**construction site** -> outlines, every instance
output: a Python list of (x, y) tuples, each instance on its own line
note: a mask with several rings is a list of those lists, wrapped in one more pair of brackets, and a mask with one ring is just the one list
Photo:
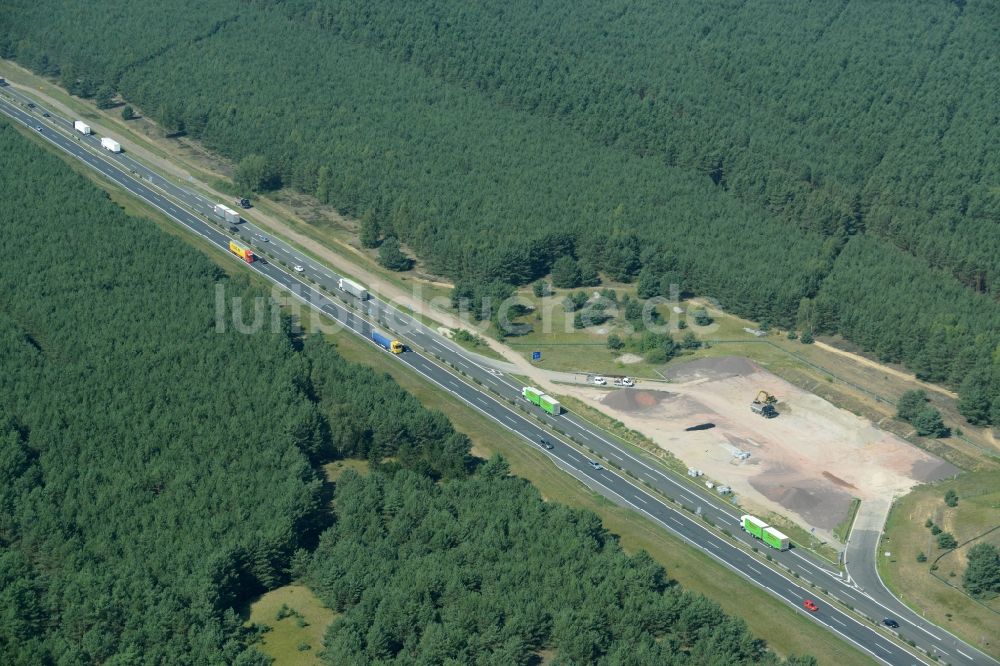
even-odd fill
[(848, 517), (854, 498), (882, 505), (890, 497), (902, 495), (916, 484), (955, 475), (956, 467), (877, 427), (870, 422), (784, 380), (743, 357), (730, 356), (704, 359), (668, 367), (668, 382), (644, 382), (638, 387), (607, 392), (569, 385), (562, 390), (606, 412), (630, 428), (642, 433), (695, 470), (712, 487), (723, 486), (743, 509), (763, 516), (771, 512), (787, 517), (826, 541), (835, 541), (833, 529)]

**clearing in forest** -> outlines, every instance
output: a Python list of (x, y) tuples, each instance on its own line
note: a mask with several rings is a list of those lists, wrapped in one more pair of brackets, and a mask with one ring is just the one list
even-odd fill
[(327, 626), (335, 619), (336, 613), (323, 605), (309, 589), (302, 585), (291, 584), (271, 591), (263, 595), (250, 606), (249, 623), (267, 626), (271, 629), (265, 632), (257, 646), (260, 651), (273, 658), (275, 666), (285, 666), (322, 663), (317, 654), (323, 648), (323, 636)]
[[(762, 513), (771, 511), (788, 516), (827, 541), (834, 541), (833, 529), (847, 517), (853, 497), (863, 500), (903, 494), (918, 483), (943, 478), (958, 472), (954, 466), (873, 425), (868, 421), (794, 385), (765, 370), (748, 359), (734, 356), (707, 358), (667, 368), (672, 384), (645, 384), (640, 388), (598, 393), (588, 388), (566, 386), (563, 391), (611, 413), (628, 427), (644, 433), (688, 465), (702, 470), (707, 477), (732, 488), (743, 508)], [(766, 419), (750, 411), (750, 403), (761, 389), (778, 397), (778, 418)], [(715, 424), (713, 428), (690, 431), (684, 429), (706, 423)]]

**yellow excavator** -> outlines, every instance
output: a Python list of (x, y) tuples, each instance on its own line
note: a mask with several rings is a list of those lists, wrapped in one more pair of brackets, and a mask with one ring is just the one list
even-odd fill
[(751, 410), (756, 413), (766, 418), (773, 418), (779, 415), (774, 406), (778, 398), (761, 389), (751, 404)]

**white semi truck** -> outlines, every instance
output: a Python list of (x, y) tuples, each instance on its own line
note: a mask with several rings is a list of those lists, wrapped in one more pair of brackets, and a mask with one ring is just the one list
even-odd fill
[(368, 299), (369, 294), (363, 286), (351, 280), (344, 278), (340, 278), (338, 281), (338, 288), (343, 291), (354, 296), (363, 301)]
[(215, 204), (213, 207), (213, 214), (219, 218), (230, 224), (238, 224), (241, 220), (239, 213), (228, 207), (222, 204)]
[(78, 120), (74, 122), (74, 129), (78, 132), (84, 135), (90, 135), (92, 132), (91, 127), (82, 121)]
[(101, 140), (101, 144), (103, 148), (113, 153), (121, 153), (121, 147), (120, 143), (112, 139), (104, 136)]

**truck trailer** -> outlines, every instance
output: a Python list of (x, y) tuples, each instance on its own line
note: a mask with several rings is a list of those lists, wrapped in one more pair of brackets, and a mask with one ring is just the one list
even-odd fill
[(338, 288), (343, 291), (363, 301), (369, 299), (369, 294), (363, 286), (346, 278), (340, 278), (338, 281)]
[(121, 147), (120, 143), (108, 137), (101, 138), (101, 144), (103, 148), (113, 153), (121, 153)]
[(240, 215), (232, 209), (222, 204), (215, 204), (212, 210), (214, 215), (219, 218), (230, 224), (238, 224), (241, 220)]
[(404, 345), (398, 340), (389, 338), (380, 334), (373, 330), (370, 335), (371, 340), (384, 349), (394, 354), (400, 354), (405, 350)]
[(522, 387), (522, 396), (531, 403), (538, 406), (544, 411), (550, 414), (557, 415), (562, 412), (561, 404), (557, 400), (535, 388), (531, 387)]
[(79, 120), (74, 122), (74, 129), (78, 132), (84, 135), (90, 135), (92, 131), (90, 126), (83, 122)]
[(789, 537), (788, 537), (773, 527), (768, 526), (763, 530), (762, 541), (771, 548), (783, 551), (788, 550), (790, 542)]
[(749, 534), (762, 541), (769, 547), (781, 551), (788, 550), (790, 546), (790, 539), (785, 535), (775, 528), (770, 526), (764, 521), (751, 515), (742, 515), (741, 520), (742, 528)]
[(248, 249), (233, 241), (229, 241), (229, 250), (234, 254), (238, 256), (246, 262), (249, 263), (253, 263), (256, 259), (255, 255), (252, 250)]

